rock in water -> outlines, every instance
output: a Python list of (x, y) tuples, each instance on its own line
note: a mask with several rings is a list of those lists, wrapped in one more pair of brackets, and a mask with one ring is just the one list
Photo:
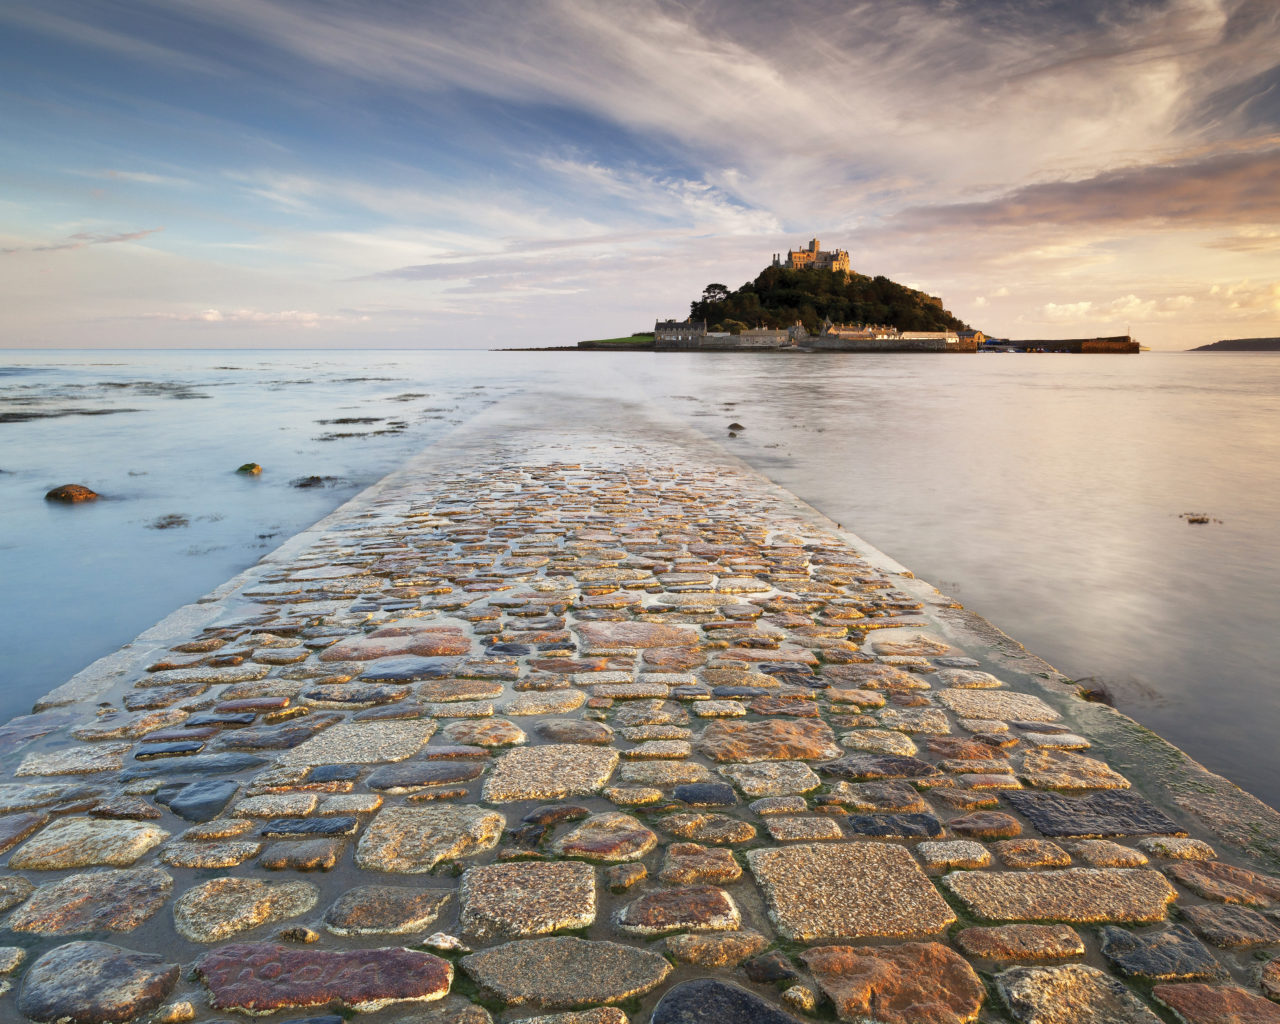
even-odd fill
[(259, 475), (262, 471), (262, 467), (255, 462), (248, 462), (238, 467), (236, 473), (247, 475)]
[(140, 953), (102, 942), (78, 941), (54, 948), (39, 958), (27, 973), (18, 1000), (18, 1011), (39, 1024), (107, 1024), (132, 1020), (158, 1007), (177, 984), (180, 972), (179, 964), (166, 963), (160, 955)]
[(63, 503), (76, 503), (95, 500), (99, 498), (99, 494), (85, 486), (77, 484), (69, 484), (53, 488), (45, 494), (45, 500)]

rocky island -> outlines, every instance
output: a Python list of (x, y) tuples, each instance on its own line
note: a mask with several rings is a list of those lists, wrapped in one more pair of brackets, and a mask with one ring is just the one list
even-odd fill
[(4, 1020), (215, 1024), (244, 1014), (308, 1024), (471, 1024), (522, 1019), (540, 1024), (791, 1024), (815, 1018), (882, 1022), (1275, 1021), (1280, 990), (1280, 815), (1116, 711), (1082, 699), (1075, 685), (995, 628), (677, 422), (602, 398), (546, 413), (552, 395), (508, 398), (210, 595), (74, 677), (0, 730), (0, 849), (10, 854), (1, 878), (0, 1014)]
[(731, 291), (724, 283), (709, 283), (683, 319), (658, 319), (651, 331), (637, 332), (629, 336), (578, 342), (577, 351), (645, 350), (719, 352), (763, 351), (893, 353), (1055, 352), (1091, 354), (1138, 353), (1141, 346), (1130, 336), (1037, 340), (988, 339), (984, 332), (971, 328), (945, 308), (942, 299), (878, 275), (873, 277), (853, 271), (847, 250), (824, 250), (816, 237), (803, 249), (790, 249), (784, 261), (780, 253), (756, 278)]

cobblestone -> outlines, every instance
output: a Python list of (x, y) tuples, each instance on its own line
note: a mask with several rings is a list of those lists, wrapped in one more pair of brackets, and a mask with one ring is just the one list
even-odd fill
[[(455, 462), (395, 475), (346, 513), (253, 569), (234, 593), (210, 603), (217, 623), (152, 651), (96, 702), (29, 715), (0, 786), (0, 909), (35, 963), (0, 950), (1, 982), (19, 992), (17, 1010), (38, 1021), (101, 1011), (162, 1024), (249, 1012), (331, 1024), (352, 1010), (419, 1024), (487, 1024), (539, 1012), (545, 1024), (795, 1022), (832, 1004), (842, 1019), (939, 1024), (974, 1020), (1154, 1022), (1144, 991), (1198, 1024), (1222, 1010), (1267, 1019), (1250, 951), (1257, 950), (1264, 993), (1280, 994), (1280, 880), (1233, 848), (1186, 835), (1206, 818), (1195, 799), (1151, 791), (1135, 757), (1117, 761), (1087, 726), (1095, 712), (1029, 677), (939, 613), (933, 591), (853, 549), (811, 513), (742, 470), (692, 461), (661, 445), (618, 448), (588, 466), (544, 461), (538, 440), (473, 448), (463, 469)], [(991, 972), (1004, 1005), (989, 1004), (968, 960)], [(131, 949), (65, 938), (115, 932), (140, 948)], [(1083, 957), (1086, 939), (1099, 965), (1013, 966)], [(1197, 807), (1175, 821), (1162, 808)], [(452, 959), (468, 977), (454, 988)]]

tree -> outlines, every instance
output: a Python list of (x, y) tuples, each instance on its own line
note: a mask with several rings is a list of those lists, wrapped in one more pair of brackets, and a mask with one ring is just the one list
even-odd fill
[(811, 269), (795, 270), (771, 266), (733, 292), (720, 282), (707, 285), (701, 298), (691, 303), (691, 319), (736, 332), (747, 326), (788, 327), (800, 318), (811, 332), (827, 317), (836, 323), (863, 322), (892, 325), (904, 330), (964, 329), (964, 324), (929, 300), (929, 296), (879, 275), (875, 279), (859, 274), (846, 274)]

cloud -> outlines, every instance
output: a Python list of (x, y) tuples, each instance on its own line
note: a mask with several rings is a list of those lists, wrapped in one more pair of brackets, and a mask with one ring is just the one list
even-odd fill
[(142, 184), (172, 187), (186, 187), (192, 184), (189, 179), (170, 175), (157, 174), (148, 172), (113, 169), (77, 171), (70, 172), (87, 177), (134, 184)]
[(1280, 231), (1262, 227), (1246, 227), (1237, 230), (1233, 234), (1215, 239), (1205, 243), (1210, 248), (1243, 253), (1280, 251)]
[(896, 221), (908, 229), (985, 229), (1019, 227), (1035, 228), (1045, 224), (1064, 226), (1116, 226), (1144, 221), (1179, 226), (1280, 223), (1280, 146), (1259, 151), (1229, 152), (1200, 161), (1127, 167), (1076, 181), (1063, 181), (1025, 186), (989, 201), (916, 208), (905, 211)]
[(1063, 324), (1078, 323), (1150, 322), (1166, 320), (1184, 315), (1197, 301), (1193, 296), (1182, 294), (1153, 298), (1142, 298), (1135, 294), (1130, 293), (1104, 302), (1085, 300), (1061, 304), (1050, 302), (1041, 306), (1042, 322)]
[(1052, 322), (1070, 322), (1085, 319), (1091, 312), (1094, 304), (1088, 300), (1071, 303), (1060, 304), (1051, 302), (1043, 305), (1043, 312), (1046, 319)]
[(1159, 299), (1142, 299), (1131, 293), (1113, 300), (1098, 310), (1099, 316), (1141, 321), (1165, 318), (1181, 314), (1195, 304), (1195, 299), (1188, 295), (1177, 295)]
[[(657, 162), (696, 162), (700, 179), (729, 188), (749, 207), (775, 210), (784, 220), (820, 217), (833, 228), (857, 222), (868, 205), (992, 187), (994, 177), (1012, 183), (1066, 168), (1074, 178), (1114, 166), (1122, 155), (1169, 144), (1171, 128), (1199, 142), (1269, 90), (1267, 49), (1280, 41), (1280, 24), (1266, 15), (1268, 0), (911, 0), (887, 4), (808, 0), (798, 7), (708, 0), (693, 5), (659, 0), (553, 0), (522, 6), (519, 18), (497, 0), (455, 6), (385, 3), (305, 5), (271, 0), (230, 0), (212, 5), (194, 0), (139, 0), (125, 34), (101, 8), (83, 4), (76, 19), (49, 19), (36, 8), (22, 20), (86, 44), (99, 29), (108, 50), (126, 35), (155, 42), (154, 62), (168, 65), (180, 38), (204, 61), (218, 61), (228, 79), (247, 79), (271, 96), (301, 81), (317, 100), (347, 107), (373, 89), (429, 111), (497, 103), (512, 127), (564, 129), (564, 115), (628, 133)], [(509, 132), (475, 124), (499, 152)]]
[(328, 314), (301, 310), (266, 311), (249, 309), (225, 310), (211, 308), (192, 312), (157, 312), (141, 314), (140, 319), (224, 325), (274, 325), (304, 328), (312, 328), (327, 324), (365, 322), (371, 318), (367, 313), (352, 312)]
[(1249, 280), (1244, 280), (1225, 285), (1215, 285), (1210, 288), (1209, 294), (1217, 299), (1229, 312), (1236, 314), (1273, 316), (1280, 315), (1280, 282), (1264, 283), (1255, 283)]
[(610, 168), (599, 163), (559, 158), (545, 158), (538, 162), (541, 166), (562, 178), (577, 192), (587, 190), (622, 201), (631, 214), (643, 213), (680, 224), (691, 232), (707, 232), (722, 235), (759, 235), (780, 233), (782, 225), (771, 211), (752, 208), (713, 183), (703, 180), (651, 174), (637, 169)]
[(0, 254), (12, 254), (26, 252), (49, 252), (81, 249), (90, 246), (134, 241), (164, 231), (162, 227), (126, 233), (109, 234), (100, 234), (85, 232), (73, 234), (59, 242), (35, 245), (0, 248)]

